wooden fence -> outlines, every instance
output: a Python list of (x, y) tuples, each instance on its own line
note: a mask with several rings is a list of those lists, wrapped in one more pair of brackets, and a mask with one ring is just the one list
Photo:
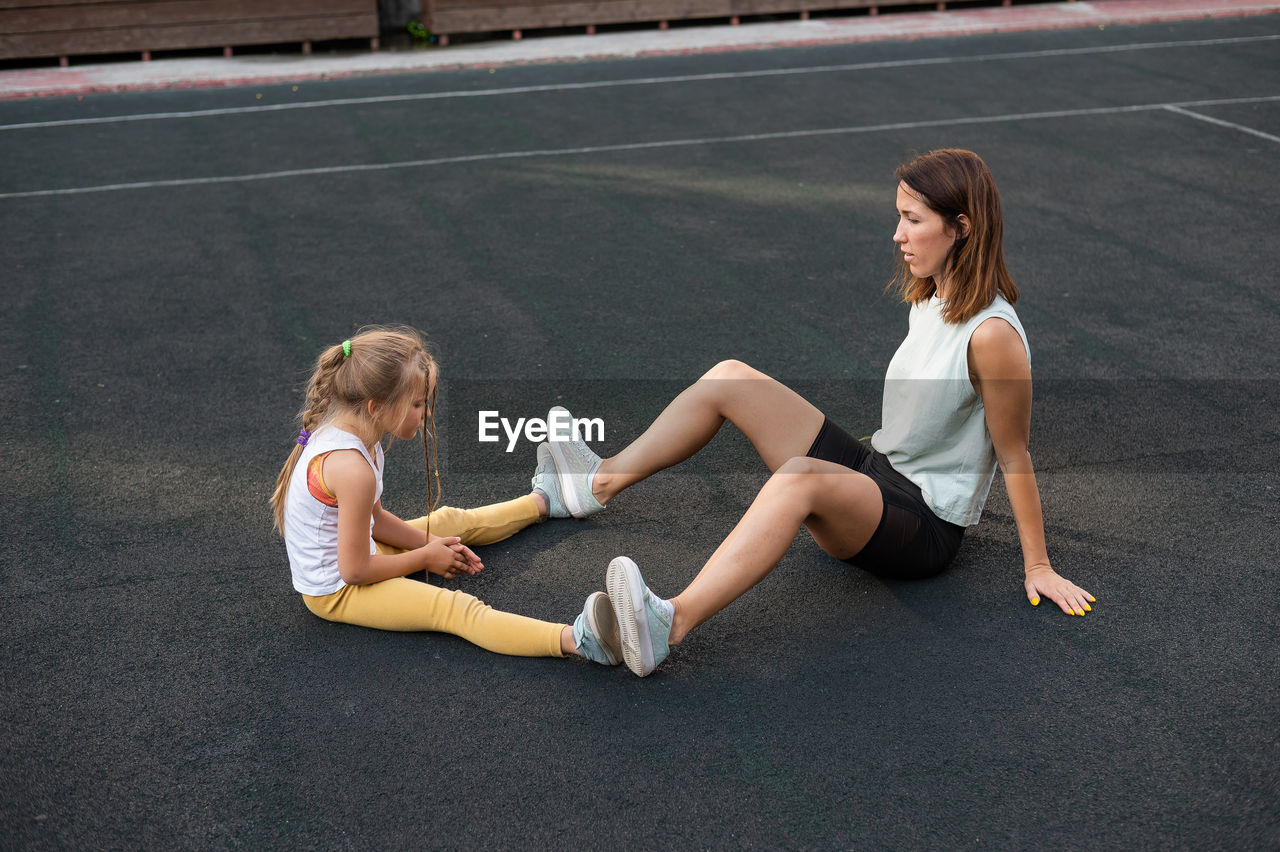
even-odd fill
[(151, 51), (222, 47), (227, 54), (236, 46), (262, 44), (299, 43), (307, 53), (312, 42), (367, 37), (375, 50), (378, 45), (379, 24), (377, 0), (0, 0), (0, 59), (60, 57), (64, 65), (74, 55), (136, 52), (149, 59)]
[[(378, 0), (0, 0), (0, 60), (59, 57), (65, 65), (69, 56), (136, 52), (149, 59), (152, 51), (222, 48), (229, 55), (236, 46), (297, 43), (308, 53), (312, 42), (369, 38), (371, 49), (379, 48)], [(846, 9), (877, 9), (896, 5), (919, 4), (920, 0), (422, 0), (422, 22), (446, 45), (450, 34), (508, 32), (518, 39), (524, 30), (579, 27), (593, 33), (597, 25), (652, 23), (664, 28), (668, 21), (719, 18), (736, 23), (739, 17), (778, 14), (799, 14)], [(944, 0), (930, 4), (940, 9), (966, 0)]]
[[(772, 14), (797, 14), (803, 18), (812, 12), (846, 9), (868, 9), (874, 14), (880, 7), (919, 4), (922, 0), (424, 0), (424, 24), (446, 45), (450, 34), (509, 31), (518, 39), (525, 29), (583, 27), (593, 33), (596, 25), (652, 22), (663, 28), (668, 21), (707, 18), (728, 18), (735, 25), (739, 17)], [(936, 8), (946, 8), (947, 2), (936, 2)]]

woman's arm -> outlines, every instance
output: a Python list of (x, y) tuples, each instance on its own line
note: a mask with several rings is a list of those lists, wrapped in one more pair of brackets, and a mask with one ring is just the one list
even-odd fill
[[(438, 539), (428, 544), (423, 533), (404, 525), (415, 534), (401, 539), (412, 546), (400, 554), (369, 554), (369, 523), (377, 511), (394, 518), (375, 502), (376, 478), (367, 461), (356, 450), (336, 450), (324, 458), (324, 481), (338, 501), (338, 569), (343, 581), (352, 585), (362, 585), (411, 574), (424, 569), (447, 577), (474, 572), (467, 559), (468, 551), (455, 539)], [(459, 553), (455, 548), (461, 548), (467, 553)], [(398, 547), (396, 542), (386, 542)]]
[(1008, 322), (998, 317), (983, 322), (971, 337), (968, 350), (971, 377), (984, 405), (986, 422), (1003, 476), (1019, 536), (1024, 560), (1025, 588), (1032, 605), (1038, 605), (1041, 595), (1047, 596), (1069, 614), (1082, 615), (1091, 610), (1090, 602), (1096, 600), (1088, 592), (1056, 574), (1050, 565), (1045, 541), (1041, 503), (1029, 450), (1032, 386), (1029, 362), (1020, 336)]

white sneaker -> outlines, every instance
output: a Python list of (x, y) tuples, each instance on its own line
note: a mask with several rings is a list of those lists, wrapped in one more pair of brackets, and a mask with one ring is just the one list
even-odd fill
[(641, 678), (650, 674), (671, 653), (668, 641), (674, 614), (674, 604), (655, 595), (645, 585), (635, 561), (621, 555), (610, 562), (606, 576), (606, 586), (618, 625), (623, 659), (630, 670)]
[[(551, 435), (544, 445), (548, 448), (555, 466), (559, 495), (571, 515), (576, 518), (583, 518), (605, 509), (592, 493), (591, 482), (595, 472), (601, 463), (600, 457), (590, 449), (585, 442), (570, 435)], [(547, 424), (573, 422), (568, 411), (557, 405), (549, 411)]]
[(583, 611), (574, 622), (573, 629), (574, 641), (580, 655), (586, 659), (605, 665), (614, 666), (620, 663), (622, 654), (616, 620), (609, 598), (602, 592), (597, 591), (592, 593), (586, 600)]
[(531, 489), (541, 494), (547, 503), (548, 518), (569, 518), (570, 513), (563, 500), (559, 485), (559, 480), (548, 444), (544, 442), (538, 445), (536, 453), (537, 465), (531, 484)]

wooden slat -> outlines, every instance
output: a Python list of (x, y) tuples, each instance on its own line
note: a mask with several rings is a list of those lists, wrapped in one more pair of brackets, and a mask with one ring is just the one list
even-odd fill
[(909, 4), (920, 0), (599, 0), (593, 3), (586, 0), (429, 0), (426, 24), (432, 31), (441, 34), (565, 27), (615, 23), (626, 23), (787, 13)]
[(278, 0), (268, 3), (254, 0), (153, 0), (149, 2), (124, 3), (0, 10), (0, 33), (11, 35), (76, 30), (88, 30), (133, 27), (310, 18), (368, 13), (370, 3), (347, 0)]
[[(42, 9), (48, 7), (81, 7), (108, 6), (129, 7), (145, 5), (152, 0), (0, 0), (0, 10), (15, 9)], [(314, 5), (308, 0), (261, 0), (251, 5), (261, 10), (270, 9), (288, 9), (304, 11)], [(372, 4), (366, 0), (341, 0), (347, 11), (366, 11), (372, 6), (376, 6), (376, 0)], [(209, 4), (211, 0), (172, 0), (172, 2), (183, 2), (195, 4)], [(226, 5), (222, 0), (212, 0), (218, 5)]]
[[(711, 5), (722, 7), (729, 5), (734, 0), (572, 0), (579, 5), (599, 7), (617, 7), (656, 8), (661, 6), (678, 7), (689, 13), (693, 13), (704, 7)], [(488, 9), (499, 8), (534, 8), (569, 5), (571, 0), (433, 0), (429, 5), (435, 10), (478, 8)]]
[(40, 8), (50, 6), (70, 6), (120, 4), (121, 0), (0, 0), (0, 9)]
[[(785, 11), (821, 10), (862, 5), (854, 0), (442, 0), (433, 0), (427, 4), (432, 12), (471, 10), (521, 9), (534, 11), (547, 8), (575, 6), (612, 15), (624, 14), (638, 16), (658, 11), (686, 16), (713, 14), (753, 13), (769, 7), (780, 8)], [(900, 2), (920, 3), (922, 0), (900, 0)]]
[(657, 0), (644, 4), (636, 2), (608, 3), (600, 2), (545, 2), (537, 4), (495, 4), (485, 0), (474, 4), (445, 6), (439, 3), (433, 7), (426, 25), (435, 33), (480, 32), (494, 30), (547, 28), (612, 23), (629, 23), (647, 20), (676, 20), (698, 17), (712, 17), (722, 13), (710, 9), (724, 6), (725, 0), (703, 0), (699, 4), (683, 0)]
[(81, 30), (56, 33), (39, 33), (24, 35), (0, 35), (0, 59), (185, 49), (196, 47), (214, 47), (376, 37), (379, 31), (378, 17), (375, 12), (356, 15), (327, 16), (322, 18), (266, 21), (228, 22), (203, 25), (181, 25), (169, 27), (125, 27), (107, 30), (87, 31)]

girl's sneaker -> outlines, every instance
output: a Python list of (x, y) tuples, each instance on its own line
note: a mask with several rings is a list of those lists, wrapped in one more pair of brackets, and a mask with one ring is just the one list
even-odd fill
[(669, 654), (670, 650), (668, 643), (674, 612), (673, 604), (654, 595), (645, 584), (634, 561), (621, 555), (610, 562), (606, 576), (606, 586), (614, 611), (620, 635), (622, 655), (629, 669), (640, 677), (648, 676)]
[[(583, 518), (602, 510), (604, 506), (596, 500), (591, 488), (591, 483), (594, 473), (601, 463), (600, 457), (590, 449), (585, 442), (570, 434), (561, 436), (553, 435), (539, 449), (544, 446), (548, 448), (555, 467), (559, 496), (569, 513), (576, 518)], [(573, 422), (569, 412), (561, 406), (556, 406), (549, 411), (547, 422), (564, 424)]]
[(597, 663), (613, 666), (620, 664), (622, 655), (618, 626), (610, 600), (606, 594), (598, 591), (592, 593), (586, 600), (583, 611), (573, 624), (573, 637), (580, 655)]

